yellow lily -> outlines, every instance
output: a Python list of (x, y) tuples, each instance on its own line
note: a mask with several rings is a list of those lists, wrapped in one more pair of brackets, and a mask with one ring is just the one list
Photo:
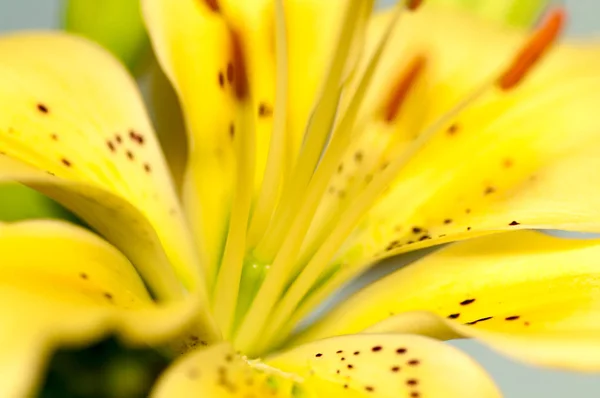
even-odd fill
[[(33, 391), (53, 347), (86, 345), (113, 331), (128, 344), (148, 345), (173, 352), (188, 352), (160, 380), (153, 393), (156, 397), (217, 396), (264, 396), (497, 397), (498, 389), (476, 363), (457, 350), (434, 339), (476, 337), (505, 352), (537, 364), (587, 370), (600, 369), (598, 328), (600, 242), (562, 240), (518, 229), (543, 228), (600, 231), (600, 191), (594, 183), (600, 137), (593, 112), (600, 103), (600, 52), (593, 46), (559, 44), (543, 57), (560, 29), (564, 14), (555, 11), (533, 36), (480, 21), (462, 13), (408, 1), (371, 19), (373, 1), (267, 0), (240, 1), (194, 0), (143, 0), (143, 13), (157, 58), (176, 91), (185, 114), (189, 151), (181, 205), (134, 82), (112, 57), (86, 40), (58, 33), (20, 34), (1, 38), (0, 178), (27, 184), (70, 208), (104, 237), (59, 221), (32, 221), (0, 225), (2, 319), (1, 396), (22, 397)], [(371, 285), (300, 334), (294, 329), (329, 295), (378, 260), (405, 251), (467, 238)]]

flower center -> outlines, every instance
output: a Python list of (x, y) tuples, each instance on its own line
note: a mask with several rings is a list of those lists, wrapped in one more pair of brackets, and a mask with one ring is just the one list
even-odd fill
[[(416, 56), (400, 74), (381, 107), (380, 118), (372, 128), (381, 129), (381, 134), (369, 134), (379, 138), (370, 143), (368, 156), (352, 146), (365, 137), (362, 126), (357, 121), (358, 112), (392, 31), (403, 12), (416, 10), (422, 1), (405, 1), (390, 21), (347, 104), (341, 104), (342, 93), (355, 70), (355, 54), (361, 43), (372, 6), (369, 1), (354, 4), (346, 10), (333, 60), (305, 130), (303, 145), (293, 169), (287, 173), (280, 168), (285, 152), (286, 104), (287, 100), (287, 53), (282, 1), (275, 1), (276, 25), (276, 90), (273, 132), (262, 186), (253, 204), (254, 151), (253, 110), (249, 98), (241, 44), (234, 45), (233, 57), (240, 87), (236, 89), (241, 130), (236, 141), (237, 181), (226, 244), (214, 291), (213, 310), (226, 338), (233, 340), (237, 348), (252, 356), (272, 347), (274, 338), (285, 338), (291, 327), (285, 323), (298, 306), (312, 292), (334, 279), (352, 277), (343, 271), (343, 265), (331, 262), (357, 223), (382, 194), (397, 175), (432, 136), (450, 125), (462, 111), (491, 90), (508, 91), (517, 86), (556, 39), (565, 19), (562, 10), (554, 10), (523, 47), (506, 70), (492, 81), (486, 82), (408, 144), (395, 142), (391, 126), (401, 114), (402, 106), (426, 65), (426, 57)], [(354, 168), (353, 179), (342, 186), (333, 186), (334, 177), (348, 167)], [(318, 205), (334, 194), (339, 201), (324, 214)]]

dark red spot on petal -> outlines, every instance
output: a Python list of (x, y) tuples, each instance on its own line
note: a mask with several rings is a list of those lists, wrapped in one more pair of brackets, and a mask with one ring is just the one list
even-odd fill
[(39, 103), (38, 102), (37, 107), (38, 111), (44, 114), (48, 114), (49, 113), (49, 109), (45, 104)]
[(471, 303), (475, 302), (476, 299), (472, 298), (474, 299), (467, 299), (461, 302), (460, 303), (461, 306), (463, 306), (471, 304)]
[[(239, 100), (246, 99), (249, 94), (249, 87), (247, 71), (241, 36), (238, 32), (232, 30), (230, 31), (231, 41), (231, 50), (232, 52), (231, 57), (232, 61), (228, 66), (227, 74), (228, 76), (228, 80), (233, 81), (233, 86), (235, 95)], [(229, 79), (230, 75), (230, 66), (232, 70), (231, 75), (231, 79)]]
[(269, 105), (263, 102), (259, 103), (258, 114), (261, 117), (268, 117), (272, 116), (273, 112), (273, 108)]
[(220, 6), (218, 2), (218, 0), (204, 0), (205, 4), (209, 7), (210, 10), (217, 13), (220, 12)]
[(488, 316), (490, 317), (486, 317), (478, 319), (474, 321), (465, 323), (465, 325), (474, 325), (480, 322), (483, 322), (489, 320), (493, 318), (492, 316)]
[(140, 134), (136, 133), (134, 130), (130, 130), (129, 132), (129, 136), (131, 140), (141, 145), (144, 143), (144, 137)]
[(455, 135), (458, 131), (459, 129), (457, 124), (455, 123), (451, 125), (450, 125), (447, 130), (448, 135)]

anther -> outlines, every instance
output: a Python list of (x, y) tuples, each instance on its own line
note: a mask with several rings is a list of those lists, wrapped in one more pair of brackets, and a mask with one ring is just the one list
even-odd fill
[(426, 58), (423, 56), (416, 56), (401, 76), (391, 93), (384, 111), (384, 120), (391, 123), (397, 116), (400, 109), (410, 90), (413, 86), (426, 64)]
[(519, 84), (536, 63), (540, 60), (542, 56), (553, 44), (556, 40), (564, 25), (566, 17), (565, 11), (561, 8), (555, 8), (549, 12), (547, 17), (538, 30), (534, 32), (526, 44), (517, 54), (508, 68), (499, 78), (497, 82), (498, 86), (503, 90), (510, 90)]
[(423, 1), (424, 0), (408, 0), (406, 6), (407, 9), (411, 11), (415, 11), (416, 10), (422, 5)]

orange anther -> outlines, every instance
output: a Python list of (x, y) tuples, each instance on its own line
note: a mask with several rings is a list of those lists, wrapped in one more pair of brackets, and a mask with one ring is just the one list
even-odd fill
[(550, 48), (557, 38), (563, 27), (567, 16), (563, 8), (555, 8), (550, 11), (547, 17), (538, 30), (534, 32), (526, 44), (517, 54), (508, 68), (502, 73), (497, 82), (498, 86), (504, 90), (512, 89), (520, 83), (531, 69), (541, 58), (544, 53)]
[(384, 120), (391, 123), (396, 117), (410, 90), (413, 86), (426, 64), (426, 58), (423, 56), (416, 56), (403, 72), (392, 90), (390, 96), (384, 109)]
[(415, 11), (417, 9), (422, 5), (423, 1), (424, 0), (408, 0), (406, 5), (407, 9), (411, 11)]

